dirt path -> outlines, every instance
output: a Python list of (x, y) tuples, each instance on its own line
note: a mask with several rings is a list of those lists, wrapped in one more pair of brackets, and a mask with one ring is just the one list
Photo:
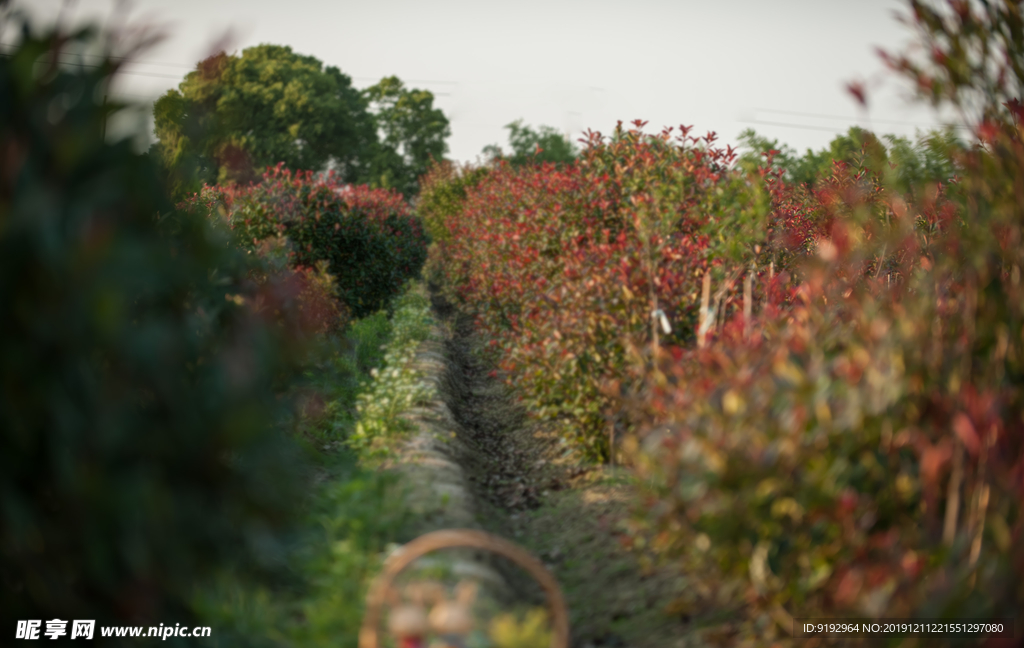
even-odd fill
[(478, 343), (470, 324), (435, 293), (432, 299), (435, 313), (447, 331), (444, 348), (447, 371), (440, 390), (454, 421), (461, 451), (456, 456), (476, 503), (477, 521), (483, 528), (521, 543), (545, 562), (562, 585), (571, 613), (573, 647), (624, 646), (642, 648), (680, 645), (687, 630), (686, 617), (668, 615), (664, 609), (686, 589), (685, 579), (669, 570), (646, 567), (641, 556), (624, 548), (628, 541), (620, 526), (630, 512), (628, 477), (607, 468), (583, 465), (566, 445), (543, 426), (529, 420), (526, 412), (513, 401), (506, 388), (472, 352)]

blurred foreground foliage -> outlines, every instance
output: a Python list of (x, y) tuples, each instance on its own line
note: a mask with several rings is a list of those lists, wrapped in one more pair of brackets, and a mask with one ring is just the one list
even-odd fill
[[(259, 572), (282, 564), (281, 533), (290, 525), (301, 497), (302, 452), (280, 425), (289, 403), (280, 397), (305, 354), (310, 326), (297, 301), (309, 284), (272, 272), (237, 247), (228, 231), (202, 217), (173, 209), (152, 162), (133, 152), (129, 140), (106, 142), (103, 123), (122, 106), (103, 102), (109, 83), (125, 60), (147, 45), (143, 39), (120, 41), (92, 30), (36, 33), (23, 22), (16, 47), (0, 59), (0, 557), (0, 601), (6, 618), (97, 619), (97, 623), (181, 621), (194, 587), (216, 566), (233, 561)], [(83, 64), (82, 54), (103, 56), (100, 65)]]

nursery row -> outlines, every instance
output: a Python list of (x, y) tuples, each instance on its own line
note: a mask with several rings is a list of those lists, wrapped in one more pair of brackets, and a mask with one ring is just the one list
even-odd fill
[[(838, 161), (812, 184), (791, 184), (768, 152), (754, 172), (733, 164), (735, 152), (685, 127), (652, 135), (619, 126), (610, 138), (592, 132), (575, 164), (514, 168), (503, 163), (482, 171), (440, 166), (425, 180), (419, 208), (438, 246), (428, 264), (489, 338), (492, 356), (533, 412), (559, 426), (592, 458), (624, 462), (636, 472), (646, 507), (635, 523), (635, 543), (680, 560), (701, 585), (670, 609), (697, 618), (739, 608), (748, 622), (707, 636), (725, 641), (790, 632), (793, 616), (1014, 616), (1024, 605), (1024, 384), (1023, 214), (1019, 188), (1024, 177), (1024, 111), (1014, 94), (1024, 79), (1008, 64), (1024, 55), (1020, 43), (1007, 36), (994, 45), (984, 35), (1019, 33), (1020, 13), (993, 6), (974, 11), (964, 3), (948, 16), (915, 5), (930, 64), (891, 55), (887, 60), (932, 100), (976, 110), (976, 142), (947, 150), (956, 181), (906, 185), (907, 174), (878, 158), (881, 145), (865, 146), (857, 164)], [(989, 57), (978, 64), (965, 50)]]

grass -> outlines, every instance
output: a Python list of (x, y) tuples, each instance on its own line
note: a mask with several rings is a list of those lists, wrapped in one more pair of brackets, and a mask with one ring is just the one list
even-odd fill
[(308, 500), (304, 503), (304, 521), (280, 552), (279, 564), (256, 573), (243, 564), (228, 568), (197, 591), (193, 602), (198, 615), (214, 629), (211, 645), (266, 647), (356, 646), (366, 590), (391, 545), (410, 540), (414, 520), (403, 503), (405, 487), (394, 474), (369, 468), (367, 460), (399, 431), (397, 415), (425, 395), (415, 371), (405, 368), (420, 340), (426, 339), (430, 329), (429, 306), (422, 294), (412, 289), (395, 302), (391, 319), (383, 311), (354, 322), (342, 337), (324, 340), (317, 358), (296, 390), (299, 405), (292, 428), (309, 445), (312, 459)]
[(409, 514), (397, 503), (402, 501), (401, 485), (392, 475), (363, 468), (358, 464), (354, 451), (342, 450), (326, 469), (328, 473), (316, 488), (300, 531), (292, 540), (285, 565), (270, 583), (248, 578), (239, 570), (227, 571), (196, 598), (196, 607), (205, 623), (214, 629), (213, 646), (278, 646), (309, 647), (330, 645), (355, 647), (363, 613), (365, 593), (390, 544), (409, 540), (405, 531), (409, 525)]
[(371, 369), (372, 382), (359, 394), (356, 405), (359, 419), (347, 444), (368, 459), (379, 459), (389, 455), (393, 446), (410, 427), (400, 416), (411, 408), (436, 396), (435, 391), (431, 384), (423, 381), (420, 373), (412, 364), (418, 345), (430, 337), (432, 323), (429, 300), (421, 289), (409, 289), (396, 301), (392, 324), (391, 338), (380, 368)]
[(648, 647), (672, 645), (689, 628), (682, 618), (669, 619), (664, 612), (667, 604), (684, 593), (689, 585), (682, 575), (646, 564), (641, 555), (629, 549), (624, 524), (629, 517), (632, 504), (628, 487), (629, 479), (614, 469), (605, 468), (593, 471), (569, 488), (550, 494), (540, 507), (518, 516), (515, 526), (519, 541), (548, 564), (561, 585), (571, 612), (573, 634), (579, 641), (611, 646), (620, 645)]
[(385, 362), (386, 347), (392, 335), (392, 324), (385, 311), (379, 312), (354, 322), (343, 336), (332, 336), (322, 340), (317, 355), (318, 360), (306, 371), (303, 382), (295, 388), (298, 396), (299, 406), (294, 425), (296, 434), (323, 450), (340, 447), (353, 433), (358, 422), (357, 401), (361, 392), (365, 392), (372, 373)]

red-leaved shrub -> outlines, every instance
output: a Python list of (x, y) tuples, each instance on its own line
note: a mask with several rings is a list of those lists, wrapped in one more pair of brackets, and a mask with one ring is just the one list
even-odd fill
[(293, 173), (279, 165), (264, 173), (261, 183), (207, 187), (189, 202), (213, 216), (220, 212), (244, 243), (255, 249), (264, 241), (282, 237), (286, 238), (290, 263), (294, 268), (313, 268), (323, 261), (334, 278), (333, 290), (354, 317), (362, 317), (387, 305), (408, 279), (418, 275), (426, 259), (427, 238), (419, 219), (414, 216), (401, 195), (391, 190), (348, 185), (337, 180), (332, 173), (320, 178), (310, 172)]
[[(889, 56), (887, 60), (935, 103), (950, 103), (973, 121), (975, 144), (951, 151), (959, 177), (951, 183), (906, 187), (889, 182), (878, 164), (851, 169), (840, 161), (810, 189), (788, 186), (768, 161), (750, 177), (731, 169), (731, 151), (715, 148), (712, 138), (645, 137), (638, 129), (590, 139), (578, 163), (564, 167), (497, 168), (468, 190), (461, 214), (447, 220), (454, 235), (438, 248), (450, 288), (474, 313), (508, 375), (536, 413), (566, 421), (568, 430), (594, 457), (607, 457), (612, 430), (623, 430), (622, 450), (644, 500), (634, 540), (681, 562), (694, 587), (668, 608), (718, 626), (702, 640), (730, 645), (788, 641), (795, 617), (1014, 618), (1024, 606), (1024, 224), (1024, 72), (1024, 18), (1017, 3), (1006, 0), (978, 5), (954, 0), (946, 11), (915, 1), (913, 18), (932, 60)], [(979, 641), (977, 636), (930, 636), (929, 645)]]
[[(736, 152), (713, 145), (716, 136), (694, 137), (687, 126), (673, 137), (671, 128), (656, 136), (644, 135), (639, 122), (632, 131), (619, 127), (610, 139), (592, 132), (578, 162), (560, 167), (549, 165), (515, 168), (502, 163), (468, 189), (459, 217), (446, 219), (447, 235), (439, 237), (437, 251), (448, 286), (459, 302), (470, 304), (480, 326), (489, 336), (501, 368), (513, 376), (531, 411), (544, 418), (563, 421), (578, 445), (594, 458), (607, 458), (615, 428), (606, 415), (614, 400), (605, 393), (604, 384), (624, 374), (626, 345), (656, 335), (662, 344), (686, 344), (695, 340), (703, 277), (708, 271), (717, 279), (731, 279), (730, 287), (715, 294), (714, 304), (724, 313), (734, 301), (738, 271), (772, 275), (772, 299), (780, 303), (789, 297), (782, 268), (810, 242), (813, 220), (797, 194), (782, 192), (782, 182), (765, 167), (761, 176), (745, 177), (729, 169)], [(442, 193), (436, 186), (450, 178), (427, 178), (424, 192)]]

